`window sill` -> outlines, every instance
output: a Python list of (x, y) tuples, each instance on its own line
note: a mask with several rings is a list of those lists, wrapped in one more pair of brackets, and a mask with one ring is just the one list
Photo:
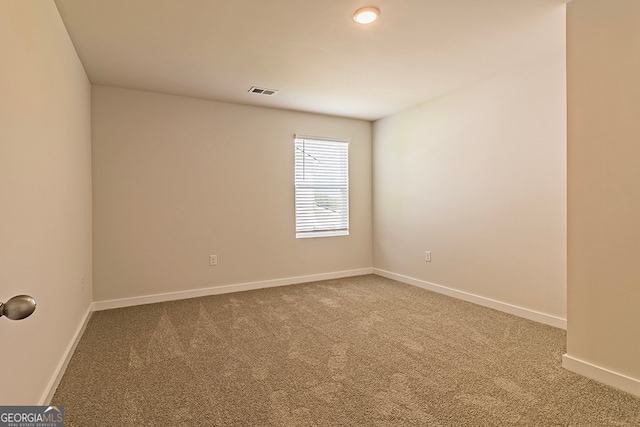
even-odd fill
[(296, 239), (315, 238), (327, 237), (344, 236), (349, 236), (349, 230), (339, 230), (337, 231), (326, 231), (310, 232), (296, 233)]

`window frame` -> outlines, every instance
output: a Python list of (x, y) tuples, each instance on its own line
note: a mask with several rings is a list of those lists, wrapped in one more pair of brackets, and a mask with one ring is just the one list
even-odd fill
[[(296, 134), (294, 138), (294, 199), (295, 229), (296, 239), (347, 236), (350, 232), (350, 214), (349, 149), (350, 141), (343, 139), (320, 137)], [(338, 202), (339, 206), (337, 213), (339, 217), (334, 220), (328, 219), (322, 212), (314, 219), (300, 219), (304, 216), (313, 215), (308, 205), (310, 197), (329, 199), (329, 204)], [(308, 183), (301, 179), (300, 168), (304, 177), (306, 168), (306, 159), (310, 158), (316, 161), (322, 160), (323, 152), (327, 153), (327, 168), (311, 168), (310, 173), (318, 180), (310, 179)], [(307, 143), (322, 151), (315, 151), (313, 156), (307, 153), (305, 149)], [(315, 208), (332, 210), (328, 207), (319, 205), (314, 201)], [(323, 170), (318, 175), (318, 170)], [(307, 207), (305, 207), (305, 195)]]

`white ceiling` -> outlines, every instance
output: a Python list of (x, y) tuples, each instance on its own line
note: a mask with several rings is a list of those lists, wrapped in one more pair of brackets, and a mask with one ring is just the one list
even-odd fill
[[(547, 53), (557, 45), (556, 33), (547, 29), (549, 15), (558, 7), (564, 7), (566, 0), (364, 0), (55, 0), (74, 45), (92, 83), (224, 101), (374, 120), (426, 101)], [(352, 19), (353, 12), (361, 6), (376, 6), (382, 11), (379, 20), (367, 26), (356, 24)], [(246, 92), (253, 85), (280, 90), (271, 97)]]

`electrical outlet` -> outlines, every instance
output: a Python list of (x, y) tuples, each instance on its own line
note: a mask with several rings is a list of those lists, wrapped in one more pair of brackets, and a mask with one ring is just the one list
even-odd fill
[(431, 251), (425, 251), (425, 261), (427, 262), (431, 262)]
[(81, 279), (81, 290), (84, 290), (85, 288), (85, 279), (84, 275)]
[(209, 265), (212, 266), (217, 266), (217, 255), (210, 255), (209, 260)]

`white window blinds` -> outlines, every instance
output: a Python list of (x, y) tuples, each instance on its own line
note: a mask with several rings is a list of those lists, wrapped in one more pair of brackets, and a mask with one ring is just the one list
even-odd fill
[(295, 142), (295, 190), (296, 238), (336, 236), (349, 234), (348, 149), (349, 143), (345, 142), (309, 138), (296, 135)]

